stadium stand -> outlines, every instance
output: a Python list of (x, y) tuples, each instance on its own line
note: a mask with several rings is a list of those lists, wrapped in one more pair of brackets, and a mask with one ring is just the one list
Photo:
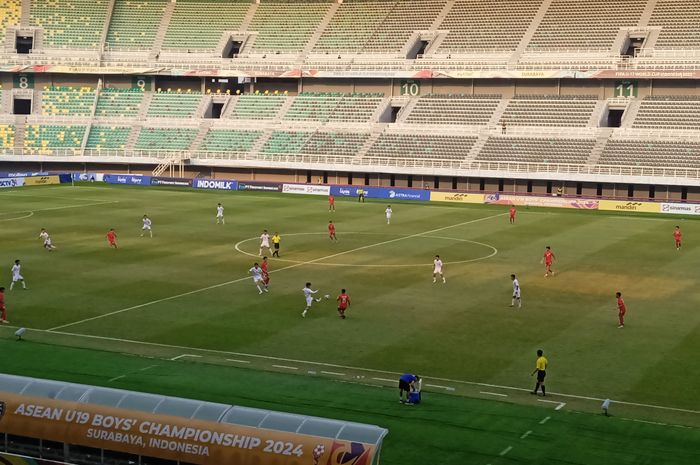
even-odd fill
[(464, 159), (477, 139), (476, 136), (451, 136), (407, 133), (409, 134), (383, 132), (370, 148), (366, 156), (371, 157), (392, 157), (415, 158), (446, 159)]
[(307, 141), (301, 150), (303, 153), (308, 154), (332, 156), (356, 156), (364, 144), (369, 139), (369, 134), (365, 133), (331, 132), (315, 132)]
[(21, 5), (20, 0), (0, 0), (0, 47), (2, 47), (5, 43), (7, 27), (16, 25), (20, 23)]
[[(251, 4), (250, 0), (178, 0), (168, 27), (164, 40), (163, 49), (215, 50), (224, 31), (238, 31)], [(193, 24), (201, 24), (206, 26), (193, 30)]]
[(256, 52), (299, 52), (304, 49), (307, 43), (331, 5), (330, 1), (312, 0), (278, 0), (274, 2), (264, 2), (260, 3), (250, 25), (249, 30), (258, 33), (252, 46)]
[(661, 49), (700, 49), (700, 35), (698, 32), (698, 26), (700, 23), (700, 0), (658, 0), (649, 21), (649, 26), (660, 26), (661, 30), (654, 47)]
[(457, 124), (486, 126), (501, 100), (501, 95), (466, 96), (447, 94), (429, 94), (419, 98), (416, 104), (408, 115), (405, 121), (410, 124)]
[(150, 49), (153, 45), (157, 31), (167, 4), (167, 0), (116, 0), (110, 23), (106, 41), (107, 47), (116, 49), (123, 48)]
[(500, 120), (500, 124), (505, 124), (509, 126), (553, 126), (586, 127), (596, 106), (597, 100), (595, 96), (545, 96), (523, 95), (517, 96), (510, 100)]
[(332, 92), (330, 93), (302, 93), (295, 97), (291, 106), (284, 117), (285, 120), (313, 121), (326, 122), (330, 121), (343, 122), (368, 122), (377, 109), (383, 98), (383, 94), (370, 93), (356, 94), (347, 94)]
[(553, 0), (527, 47), (529, 50), (584, 49), (611, 49), (621, 27), (630, 27), (638, 24), (647, 0), (588, 0), (584, 1), (574, 0)]
[(143, 90), (131, 88), (126, 89), (106, 88), (101, 90), (98, 98), (95, 115), (98, 117), (134, 117), (138, 115), (140, 106), (143, 99), (144, 94)]
[(308, 132), (280, 131), (274, 131), (269, 139), (267, 140), (262, 149), (262, 153), (273, 154), (293, 154), (300, 153), (304, 144), (310, 137), (312, 133)]
[(585, 164), (595, 145), (595, 139), (586, 139), (574, 138), (570, 139), (558, 138), (501, 137), (490, 137), (475, 159), (483, 161), (501, 161), (535, 163)]
[(159, 117), (182, 118), (194, 117), (202, 97), (202, 94), (198, 92), (174, 92), (165, 91), (154, 93), (147, 114), (148, 117)]
[(471, 0), (457, 0), (438, 29), (450, 31), (438, 47), (438, 52), (451, 53), (467, 53), (482, 52), (486, 50), (515, 50), (536, 14), (543, 0), (486, 0), (478, 2)]
[(139, 150), (187, 150), (191, 145), (197, 133), (197, 129), (189, 128), (164, 128), (144, 127), (141, 131), (134, 147)]
[(248, 131), (221, 129), (212, 129), (206, 134), (201, 147), (201, 151), (214, 152), (247, 152), (251, 151), (255, 142), (264, 133), (261, 131)]
[(88, 138), (86, 146), (87, 149), (94, 149), (98, 150), (103, 149), (124, 149), (131, 131), (131, 127), (102, 126), (92, 125)]
[(700, 142), (679, 140), (670, 141), (654, 140), (642, 140), (638, 139), (612, 139), (608, 141), (598, 162), (599, 165), (618, 165), (654, 167), (700, 168)]
[(89, 48), (96, 49), (101, 46), (102, 34), (107, 16), (109, 4), (109, 0), (31, 0), (31, 14), (30, 23), (34, 26), (39, 26), (44, 28), (43, 44), (55, 48)]
[(632, 127), (637, 128), (653, 128), (684, 129), (697, 130), (700, 126), (700, 97), (692, 98), (685, 96), (681, 97), (673, 96), (655, 96), (644, 98), (641, 103), (640, 108), (634, 121)]
[(92, 116), (92, 109), (94, 104), (95, 92), (93, 88), (85, 87), (54, 86), (44, 88), (42, 95), (42, 114), (46, 116)]
[(373, 32), (363, 46), (364, 50), (373, 53), (383, 53), (402, 50), (413, 33), (420, 30), (428, 30), (446, 4), (446, 0), (400, 0), (395, 3), (392, 11), (379, 25)]
[(10, 149), (14, 148), (14, 125), (0, 124), (0, 146), (5, 149)]
[(54, 150), (71, 149), (67, 153), (79, 154), (83, 139), (86, 127), (79, 125), (63, 125), (33, 124), (26, 127), (24, 142), (24, 150), (25, 154), (29, 154), (48, 155), (54, 153)]
[(239, 97), (229, 116), (230, 118), (237, 119), (271, 120), (275, 117), (287, 99), (286, 95), (260, 94), (244, 94)]

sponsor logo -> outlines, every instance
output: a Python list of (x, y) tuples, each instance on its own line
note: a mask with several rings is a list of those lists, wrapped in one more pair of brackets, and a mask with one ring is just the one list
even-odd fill
[(281, 191), (282, 187), (280, 184), (274, 183), (248, 183), (238, 182), (238, 190), (264, 191), (277, 192)]
[(370, 451), (370, 448), (361, 443), (353, 442), (348, 443), (334, 442), (331, 451), (330, 456), (326, 465), (369, 465), (372, 455)]
[(692, 204), (666, 203), (662, 203), (661, 206), (661, 213), (674, 214), (700, 215), (700, 205)]
[(347, 188), (340, 188), (338, 192), (342, 195), (349, 196), (354, 195), (352, 192), (352, 190)]
[(657, 203), (651, 202), (619, 201), (601, 200), (599, 203), (599, 210), (605, 210), (637, 212), (658, 213), (661, 211), (661, 205)]
[(196, 179), (193, 187), (207, 189), (230, 190), (236, 190), (238, 186), (236, 181), (221, 180)]
[(192, 180), (187, 179), (171, 178), (160, 178), (156, 177), (151, 179), (151, 185), (175, 186), (176, 187), (190, 187), (192, 184)]
[(459, 203), (484, 203), (484, 195), (482, 194), (456, 193), (442, 192), (430, 192), (430, 200), (433, 201), (456, 202)]
[(297, 194), (318, 195), (330, 195), (330, 186), (314, 185), (288, 184), (283, 184), (282, 189), (283, 193)]
[(38, 185), (59, 184), (60, 182), (59, 176), (39, 176), (37, 177), (31, 177), (25, 178), (25, 185)]
[(18, 187), (22, 185), (23, 185), (24, 178), (6, 178), (4, 179), (0, 179), (0, 188), (7, 188)]

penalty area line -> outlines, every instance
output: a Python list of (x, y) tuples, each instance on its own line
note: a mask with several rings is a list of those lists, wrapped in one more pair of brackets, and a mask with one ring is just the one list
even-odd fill
[[(275, 270), (270, 271), (270, 274), (316, 263), (321, 261), (383, 245), (429, 234), (494, 218), (506, 215), (508, 213), (501, 213), (451, 225), (402, 237), (363, 246), (311, 260), (289, 265)], [(147, 307), (156, 304), (222, 287), (252, 279), (249, 275), (244, 277), (216, 284), (209, 286), (137, 305), (117, 310), (103, 314), (50, 328), (46, 331), (54, 331), (123, 313), (129, 311)]]

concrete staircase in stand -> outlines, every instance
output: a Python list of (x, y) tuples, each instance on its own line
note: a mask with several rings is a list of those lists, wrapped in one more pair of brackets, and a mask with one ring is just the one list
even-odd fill
[(165, 37), (168, 28), (175, 9), (176, 3), (173, 1), (167, 3), (166, 7), (159, 26), (157, 33), (156, 33), (153, 45), (149, 53), (149, 59), (155, 59), (160, 53)]
[(24, 147), (24, 141), (26, 129), (26, 116), (16, 116), (14, 123), (14, 147), (19, 155), (21, 154)]
[(614, 129), (612, 128), (602, 128), (598, 130), (596, 137), (596, 142), (586, 163), (588, 165), (592, 166), (597, 164), (599, 160), (608, 141), (613, 133)]
[(509, 64), (517, 64), (521, 55), (526, 49), (529, 43), (532, 39), (536, 31), (544, 17), (552, 2), (552, 0), (543, 0), (543, 1), (525, 33), (509, 60)]

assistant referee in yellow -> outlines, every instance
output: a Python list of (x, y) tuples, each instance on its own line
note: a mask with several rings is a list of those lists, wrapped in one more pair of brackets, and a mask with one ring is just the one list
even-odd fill
[(279, 258), (279, 251), (280, 247), (281, 237), (278, 232), (275, 232), (271, 239), (273, 244), (274, 250), (272, 256), (275, 257)]
[(547, 358), (543, 356), (543, 352), (540, 348), (537, 352), (536, 367), (531, 375), (537, 374), (537, 382), (534, 390), (530, 393), (536, 396), (541, 386), (542, 394), (545, 397), (545, 384), (546, 370), (548, 362)]

